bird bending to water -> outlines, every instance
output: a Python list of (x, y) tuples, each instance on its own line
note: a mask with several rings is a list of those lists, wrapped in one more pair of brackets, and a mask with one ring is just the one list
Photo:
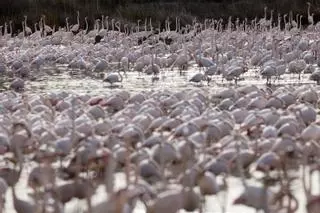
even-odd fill
[(202, 81), (207, 81), (208, 85), (209, 83), (211, 80), (212, 79), (208, 77), (208, 76), (201, 73), (198, 73), (194, 75), (189, 81), (190, 82), (200, 83)]
[(103, 81), (103, 82), (107, 82), (110, 83), (111, 86), (113, 86), (113, 84), (117, 82), (121, 82), (123, 81), (123, 77), (119, 71), (117, 75), (117, 73), (110, 73)]

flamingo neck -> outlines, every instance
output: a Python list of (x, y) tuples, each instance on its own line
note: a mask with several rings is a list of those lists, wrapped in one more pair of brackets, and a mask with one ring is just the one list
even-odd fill
[(145, 19), (145, 32), (147, 32), (147, 19)]
[(101, 23), (101, 24), (102, 29), (106, 29), (105, 28), (104, 22), (105, 24), (104, 20), (104, 16), (102, 16)]
[(12, 37), (13, 32), (12, 25), (11, 21), (9, 24), (10, 33), (9, 33)]
[(139, 24), (140, 22), (138, 20), (137, 27), (137, 32), (139, 32), (139, 28), (140, 28)]
[(178, 32), (178, 18), (176, 18), (176, 27), (175, 31)]
[(22, 28), (23, 36), (25, 36), (25, 24), (26, 23), (22, 22)]
[(7, 31), (7, 27), (8, 27), (7, 23), (5, 23), (4, 28), (4, 34), (5, 36), (8, 32)]
[(267, 15), (267, 9), (265, 7), (264, 12), (264, 18), (266, 21)]
[(69, 24), (67, 20), (66, 23), (66, 29), (68, 33), (70, 31), (69, 26)]
[(27, 16), (24, 21), (25, 29), (27, 26)]
[(299, 29), (301, 29), (302, 25), (301, 21), (302, 23), (302, 16), (300, 16), (299, 23)]
[(85, 30), (86, 34), (88, 31), (88, 22), (86, 18), (85, 20), (86, 27)]

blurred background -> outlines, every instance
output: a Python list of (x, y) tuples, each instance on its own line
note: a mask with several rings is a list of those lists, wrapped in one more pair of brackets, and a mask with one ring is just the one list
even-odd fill
[[(90, 28), (93, 28), (93, 24), (95, 19), (99, 18), (103, 15), (115, 18), (123, 23), (135, 23), (139, 19), (151, 18), (156, 27), (158, 22), (163, 23), (165, 19), (169, 18), (172, 22), (171, 28), (175, 26), (175, 17), (180, 17), (180, 21), (181, 25), (190, 24), (195, 17), (201, 22), (206, 18), (222, 18), (226, 19), (230, 16), (234, 17), (238, 17), (242, 20), (246, 17), (250, 20), (256, 17), (260, 18), (264, 16), (264, 7), (268, 6), (267, 18), (270, 18), (270, 10), (274, 9), (273, 20), (277, 21), (278, 13), (282, 14), (292, 11), (294, 15), (299, 14), (304, 14), (303, 23), (307, 23), (307, 7), (306, 0), (174, 0), (105, 0), (0, 0), (0, 25), (11, 20), (13, 21), (13, 27), (15, 32), (21, 28), (21, 23), (24, 15), (28, 15), (28, 23), (31, 27), (35, 21), (39, 21), (41, 15), (46, 14), (46, 24), (53, 26), (65, 26), (65, 17), (69, 17), (69, 23), (76, 23), (76, 11), (80, 10), (80, 25), (84, 25), (84, 17), (87, 16)], [(320, 0), (310, 0), (311, 6), (311, 13), (314, 13), (314, 19), (316, 23), (320, 18), (319, 16)]]

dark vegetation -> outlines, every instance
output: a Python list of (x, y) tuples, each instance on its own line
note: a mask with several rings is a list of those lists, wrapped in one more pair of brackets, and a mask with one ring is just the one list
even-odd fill
[[(70, 23), (76, 23), (76, 11), (79, 10), (81, 17), (81, 25), (84, 25), (84, 17), (87, 16), (91, 29), (95, 19), (99, 18), (103, 15), (116, 18), (124, 22), (131, 23), (135, 22), (139, 19), (144, 20), (146, 17), (151, 18), (154, 24), (161, 22), (162, 26), (165, 19), (169, 18), (172, 23), (171, 27), (174, 27), (175, 17), (179, 16), (181, 25), (190, 24), (195, 17), (200, 21), (206, 18), (224, 18), (226, 21), (229, 16), (242, 18), (243, 20), (246, 16), (249, 20), (255, 17), (263, 17), (264, 13), (263, 7), (268, 6), (268, 18), (270, 15), (270, 9), (274, 9), (274, 19), (276, 22), (278, 13), (284, 14), (291, 11), (295, 14), (299, 13), (304, 15), (303, 23), (307, 23), (306, 14), (307, 9), (306, 0), (210, 0), (162, 0), (158, 1), (154, 0), (0, 0), (0, 25), (12, 19), (14, 31), (21, 29), (21, 23), (24, 15), (28, 15), (28, 23), (31, 27), (35, 21), (39, 21), (41, 15), (45, 13), (47, 25), (64, 26), (66, 17), (69, 17)], [(311, 12), (315, 14), (313, 19), (317, 22), (320, 18), (320, 0), (310, 0), (311, 5)]]

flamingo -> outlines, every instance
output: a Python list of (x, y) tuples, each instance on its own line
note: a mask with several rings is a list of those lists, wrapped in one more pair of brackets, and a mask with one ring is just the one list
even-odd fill
[(201, 73), (198, 73), (193, 76), (192, 77), (189, 81), (189, 82), (200, 83), (202, 82), (200, 81), (207, 81), (208, 84), (210, 82), (210, 78), (207, 76)]
[(73, 25), (70, 30), (74, 35), (78, 33), (80, 29), (80, 14), (78, 10), (77, 13), (77, 24)]
[(42, 28), (44, 32), (44, 34), (45, 36), (50, 35), (52, 35), (53, 31), (53, 30), (50, 26), (46, 25), (45, 18), (46, 20), (46, 16), (44, 14), (42, 17), (42, 22), (43, 28)]
[(107, 76), (103, 81), (103, 82), (107, 82), (110, 83), (111, 87), (114, 83), (121, 82), (123, 81), (123, 77), (119, 71), (118, 74), (114, 73), (112, 73), (108, 75)]
[(27, 16), (24, 16), (24, 30), (25, 36), (29, 36), (33, 33), (32, 32), (31, 28), (27, 26)]
[(314, 25), (313, 12), (311, 15), (310, 12), (311, 3), (309, 2), (305, 3), (308, 5), (307, 12), (309, 26), (310, 26)]

